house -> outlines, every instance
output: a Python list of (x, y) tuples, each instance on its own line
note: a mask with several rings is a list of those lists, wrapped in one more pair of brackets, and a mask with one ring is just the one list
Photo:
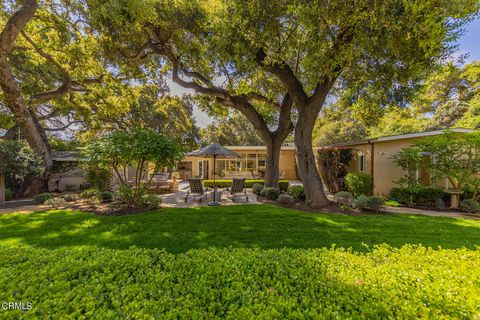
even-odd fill
[[(248, 179), (263, 179), (266, 166), (266, 146), (227, 146), (225, 147), (240, 154), (241, 158), (221, 159), (216, 159), (216, 172), (215, 174), (217, 178), (231, 179), (233, 177), (244, 177)], [(204, 179), (212, 179), (214, 174), (213, 169), (213, 159), (209, 158), (187, 157), (176, 166), (180, 174), (180, 179), (187, 179), (191, 177), (200, 177)], [(294, 180), (298, 179), (297, 175), (295, 155), (295, 147), (291, 144), (284, 144), (281, 148), (279, 165), (280, 179)]]
[(74, 191), (82, 189), (86, 184), (84, 170), (81, 165), (79, 153), (74, 151), (57, 151), (52, 153), (53, 163), (53, 172), (50, 178), (48, 186), (49, 191)]
[[(322, 148), (327, 149), (351, 149), (353, 154), (353, 158), (349, 165), (348, 171), (352, 173), (358, 173), (362, 172), (372, 176), (373, 184), (373, 195), (388, 195), (393, 187), (397, 186), (394, 181), (398, 181), (401, 177), (405, 175), (405, 172), (393, 162), (392, 157), (403, 149), (412, 145), (416, 140), (431, 136), (443, 134), (443, 130), (432, 131), (380, 137), (358, 142), (338, 145), (326, 146)], [(430, 174), (419, 169), (416, 173), (418, 179), (426, 186), (430, 185)], [(464, 133), (472, 132), (475, 130), (457, 128), (449, 130), (453, 132)], [(449, 188), (449, 181), (446, 179), (443, 181), (438, 182), (440, 188)]]

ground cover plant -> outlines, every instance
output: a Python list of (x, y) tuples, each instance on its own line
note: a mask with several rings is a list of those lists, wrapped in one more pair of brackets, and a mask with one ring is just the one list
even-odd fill
[(476, 267), (480, 262), (480, 250), (474, 248), (480, 241), (480, 221), (411, 215), (365, 215), (315, 214), (269, 205), (246, 205), (212, 208), (162, 209), (146, 213), (123, 216), (99, 216), (71, 210), (54, 210), (0, 215), (0, 301), (31, 301), (34, 307), (28, 311), (0, 311), (1, 319), (38, 317), (79, 318), (83, 317), (116, 318), (213, 318), (217, 317), (266, 318), (325, 317), (344, 318), (442, 318), (474, 318), (480, 315), (480, 274)]

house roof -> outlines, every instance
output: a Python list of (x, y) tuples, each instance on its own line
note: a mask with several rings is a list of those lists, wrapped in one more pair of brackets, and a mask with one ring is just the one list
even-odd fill
[(80, 161), (80, 156), (79, 152), (75, 151), (56, 151), (52, 153), (52, 157), (54, 161), (62, 162), (71, 161)]
[[(443, 130), (426, 131), (424, 132), (410, 133), (398, 135), (384, 136), (375, 138), (371, 138), (364, 140), (356, 142), (337, 144), (325, 146), (320, 148), (337, 148), (346, 147), (365, 144), (372, 143), (388, 141), (400, 140), (405, 139), (418, 138), (442, 134), (448, 129), (441, 129)], [(472, 129), (458, 128), (453, 128), (448, 130), (452, 132), (463, 133), (468, 133), (476, 131)]]

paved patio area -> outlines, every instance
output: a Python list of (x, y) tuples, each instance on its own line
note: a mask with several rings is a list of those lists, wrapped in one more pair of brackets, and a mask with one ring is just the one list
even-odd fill
[[(162, 207), (166, 207), (173, 208), (177, 207), (180, 208), (193, 207), (204, 206), (208, 206), (208, 202), (212, 200), (212, 189), (208, 192), (207, 197), (204, 197), (201, 202), (197, 199), (193, 200), (193, 197), (189, 196), (188, 200), (189, 201), (185, 202), (185, 197), (187, 193), (189, 186), (188, 182), (181, 182), (179, 186), (179, 191), (176, 193), (165, 194), (160, 196), (162, 199)], [(222, 193), (221, 205), (233, 205), (254, 204), (258, 204), (257, 197), (251, 190), (252, 189), (247, 189), (247, 194), (250, 200), (247, 202), (245, 197), (239, 197), (233, 202), (230, 195), (225, 192)], [(218, 188), (217, 191), (223, 191), (225, 188)]]

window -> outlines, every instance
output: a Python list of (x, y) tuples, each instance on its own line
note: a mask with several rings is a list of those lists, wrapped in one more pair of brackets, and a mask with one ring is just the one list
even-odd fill
[(365, 155), (362, 153), (360, 153), (359, 156), (359, 171), (361, 172), (365, 172)]

